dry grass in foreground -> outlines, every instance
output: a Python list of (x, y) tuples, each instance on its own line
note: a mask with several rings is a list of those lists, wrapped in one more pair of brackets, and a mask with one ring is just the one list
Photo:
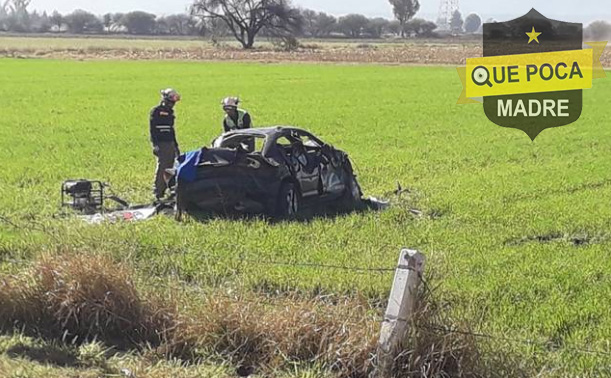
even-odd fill
[[(214, 355), (223, 357), (226, 361), (249, 371), (271, 372), (297, 365), (320, 366), (344, 377), (366, 377), (374, 369), (376, 344), (379, 327), (379, 311), (369, 307), (364, 300), (349, 298), (331, 301), (319, 299), (307, 300), (296, 298), (266, 298), (253, 294), (238, 299), (222, 295), (209, 295), (194, 301), (183, 291), (181, 295), (153, 293), (139, 290), (133, 279), (134, 274), (129, 268), (104, 257), (76, 255), (43, 258), (22, 274), (0, 278), (0, 325), (5, 332), (18, 329), (53, 340), (70, 341), (76, 345), (94, 340), (117, 349), (147, 350), (159, 359), (178, 358), (188, 362)], [(434, 314), (436, 308), (424, 305), (406, 345), (411, 345), (397, 361), (397, 371), (402, 377), (463, 376), (475, 376), (478, 363), (474, 339), (458, 335), (440, 335), (425, 330), (428, 323), (441, 320)]]

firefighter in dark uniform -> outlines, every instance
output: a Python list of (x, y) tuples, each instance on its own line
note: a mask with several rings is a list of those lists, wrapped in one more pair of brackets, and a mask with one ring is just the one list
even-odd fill
[(167, 189), (167, 184), (164, 178), (164, 173), (166, 169), (173, 168), (175, 160), (180, 154), (179, 146), (176, 137), (174, 107), (181, 98), (180, 94), (173, 89), (169, 88), (161, 91), (161, 100), (160, 104), (152, 109), (150, 115), (150, 136), (153, 149), (153, 153), (157, 159), (157, 166), (154, 184), (154, 195), (158, 201), (163, 198)]
[(240, 102), (239, 98), (235, 97), (226, 97), (222, 102), (223, 110), (225, 111), (226, 115), (223, 122), (223, 127), (225, 132), (227, 132), (239, 129), (248, 129), (252, 127), (252, 121), (251, 117), (248, 112), (242, 109), (238, 108)]

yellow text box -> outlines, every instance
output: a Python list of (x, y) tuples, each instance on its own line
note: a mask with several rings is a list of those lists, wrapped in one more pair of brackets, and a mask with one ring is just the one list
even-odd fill
[(593, 71), (593, 50), (589, 49), (579, 50), (563, 51), (529, 54), (498, 56), (467, 59), (466, 76), (466, 97), (471, 98), (519, 94), (548, 92), (587, 89), (592, 87)]

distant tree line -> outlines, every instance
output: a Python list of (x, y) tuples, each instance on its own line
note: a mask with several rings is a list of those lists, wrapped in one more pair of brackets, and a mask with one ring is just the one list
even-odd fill
[[(0, 0), (0, 31), (22, 33), (116, 34), (151, 35), (207, 35), (213, 37), (233, 36), (232, 27), (239, 37), (244, 30), (245, 43), (248, 44), (249, 25), (239, 25), (240, 18), (250, 23), (249, 14), (236, 14), (237, 10), (252, 11), (244, 8), (245, 0), (196, 0), (190, 14), (177, 14), (166, 16), (159, 16), (139, 10), (127, 13), (112, 13), (98, 15), (79, 9), (67, 14), (40, 12), (28, 10), (31, 0)], [(328, 38), (381, 38), (387, 36), (428, 37), (434, 36), (435, 23), (421, 19), (411, 19), (416, 11), (411, 11), (397, 20), (389, 20), (381, 17), (369, 18), (360, 14), (351, 14), (341, 17), (308, 9), (294, 8), (285, 0), (269, 0), (252, 3), (267, 4), (269, 12), (285, 12), (270, 19), (262, 18), (259, 23), (253, 23), (254, 28), (251, 32), (269, 36), (283, 22), (292, 18), (292, 26), (286, 28), (297, 37)], [(231, 3), (225, 10), (232, 9), (237, 17), (232, 17), (231, 12), (224, 12), (223, 3)], [(271, 25), (269, 21), (275, 17), (276, 25)], [(267, 11), (255, 10), (261, 14), (267, 14)]]
[(598, 41), (605, 41), (611, 39), (611, 24), (607, 22), (603, 21), (595, 21), (588, 26), (584, 31), (584, 37), (591, 42)]
[[(476, 14), (470, 14), (464, 19), (459, 11), (454, 12), (450, 20), (440, 20), (436, 23), (415, 17), (420, 8), (419, 0), (389, 0), (395, 19), (391, 20), (379, 17), (369, 18), (360, 14), (350, 14), (340, 17), (312, 10), (293, 7), (289, 0), (195, 0), (189, 13), (160, 16), (141, 11), (96, 15), (84, 10), (76, 10), (68, 14), (61, 14), (55, 10), (52, 14), (28, 10), (31, 0), (0, 0), (0, 31), (19, 33), (123, 34), (142, 35), (208, 36), (214, 40), (225, 37), (234, 37), (245, 48), (252, 48), (258, 35), (282, 41), (287, 46), (297, 46), (297, 38), (348, 38), (352, 39), (367, 38), (371, 39), (386, 38), (429, 38), (448, 33), (455, 35), (481, 33), (482, 19)], [(602, 40), (611, 36), (611, 25), (603, 21), (595, 21), (584, 30), (587, 38)]]
[(153, 14), (141, 11), (137, 11), (126, 13), (110, 13), (99, 16), (84, 10), (76, 10), (68, 14), (61, 14), (55, 10), (51, 15), (45, 12), (29, 11), (30, 0), (0, 0), (5, 2), (0, 4), (0, 31), (20, 33), (62, 33), (66, 32), (76, 34), (123, 34), (146, 35), (201, 35), (203, 25), (194, 17), (187, 14), (178, 14), (159, 17)]
[(407, 21), (402, 25), (400, 20), (389, 20), (381, 17), (371, 18), (358, 14), (349, 14), (345, 16), (337, 18), (322, 12), (317, 12), (310, 10), (302, 10), (301, 12), (305, 22), (303, 30), (303, 36), (316, 38), (341, 37), (347, 37), (352, 39), (365, 38), (375, 39), (385, 37), (432, 37), (437, 26), (434, 22), (416, 18)]
[[(464, 33), (469, 34), (482, 33), (483, 22), (479, 15), (473, 13), (468, 15), (464, 20), (460, 11), (456, 10), (453, 14), (451, 18), (446, 26), (448, 31), (455, 35), (464, 34)], [(601, 41), (611, 39), (611, 24), (605, 21), (594, 21), (587, 26), (584, 30), (584, 38), (593, 41)], [(497, 22), (493, 19), (487, 19), (485, 23)], [(438, 25), (442, 25), (444, 23), (438, 20)]]

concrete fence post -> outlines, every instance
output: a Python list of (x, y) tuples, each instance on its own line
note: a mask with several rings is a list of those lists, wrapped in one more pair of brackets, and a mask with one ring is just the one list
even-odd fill
[(425, 256), (418, 251), (405, 249), (401, 251), (392, 289), (380, 334), (377, 351), (377, 365), (374, 374), (374, 378), (388, 378), (392, 377), (393, 366), (406, 335), (409, 325), (414, 313), (417, 300), (418, 290), (424, 268)]

